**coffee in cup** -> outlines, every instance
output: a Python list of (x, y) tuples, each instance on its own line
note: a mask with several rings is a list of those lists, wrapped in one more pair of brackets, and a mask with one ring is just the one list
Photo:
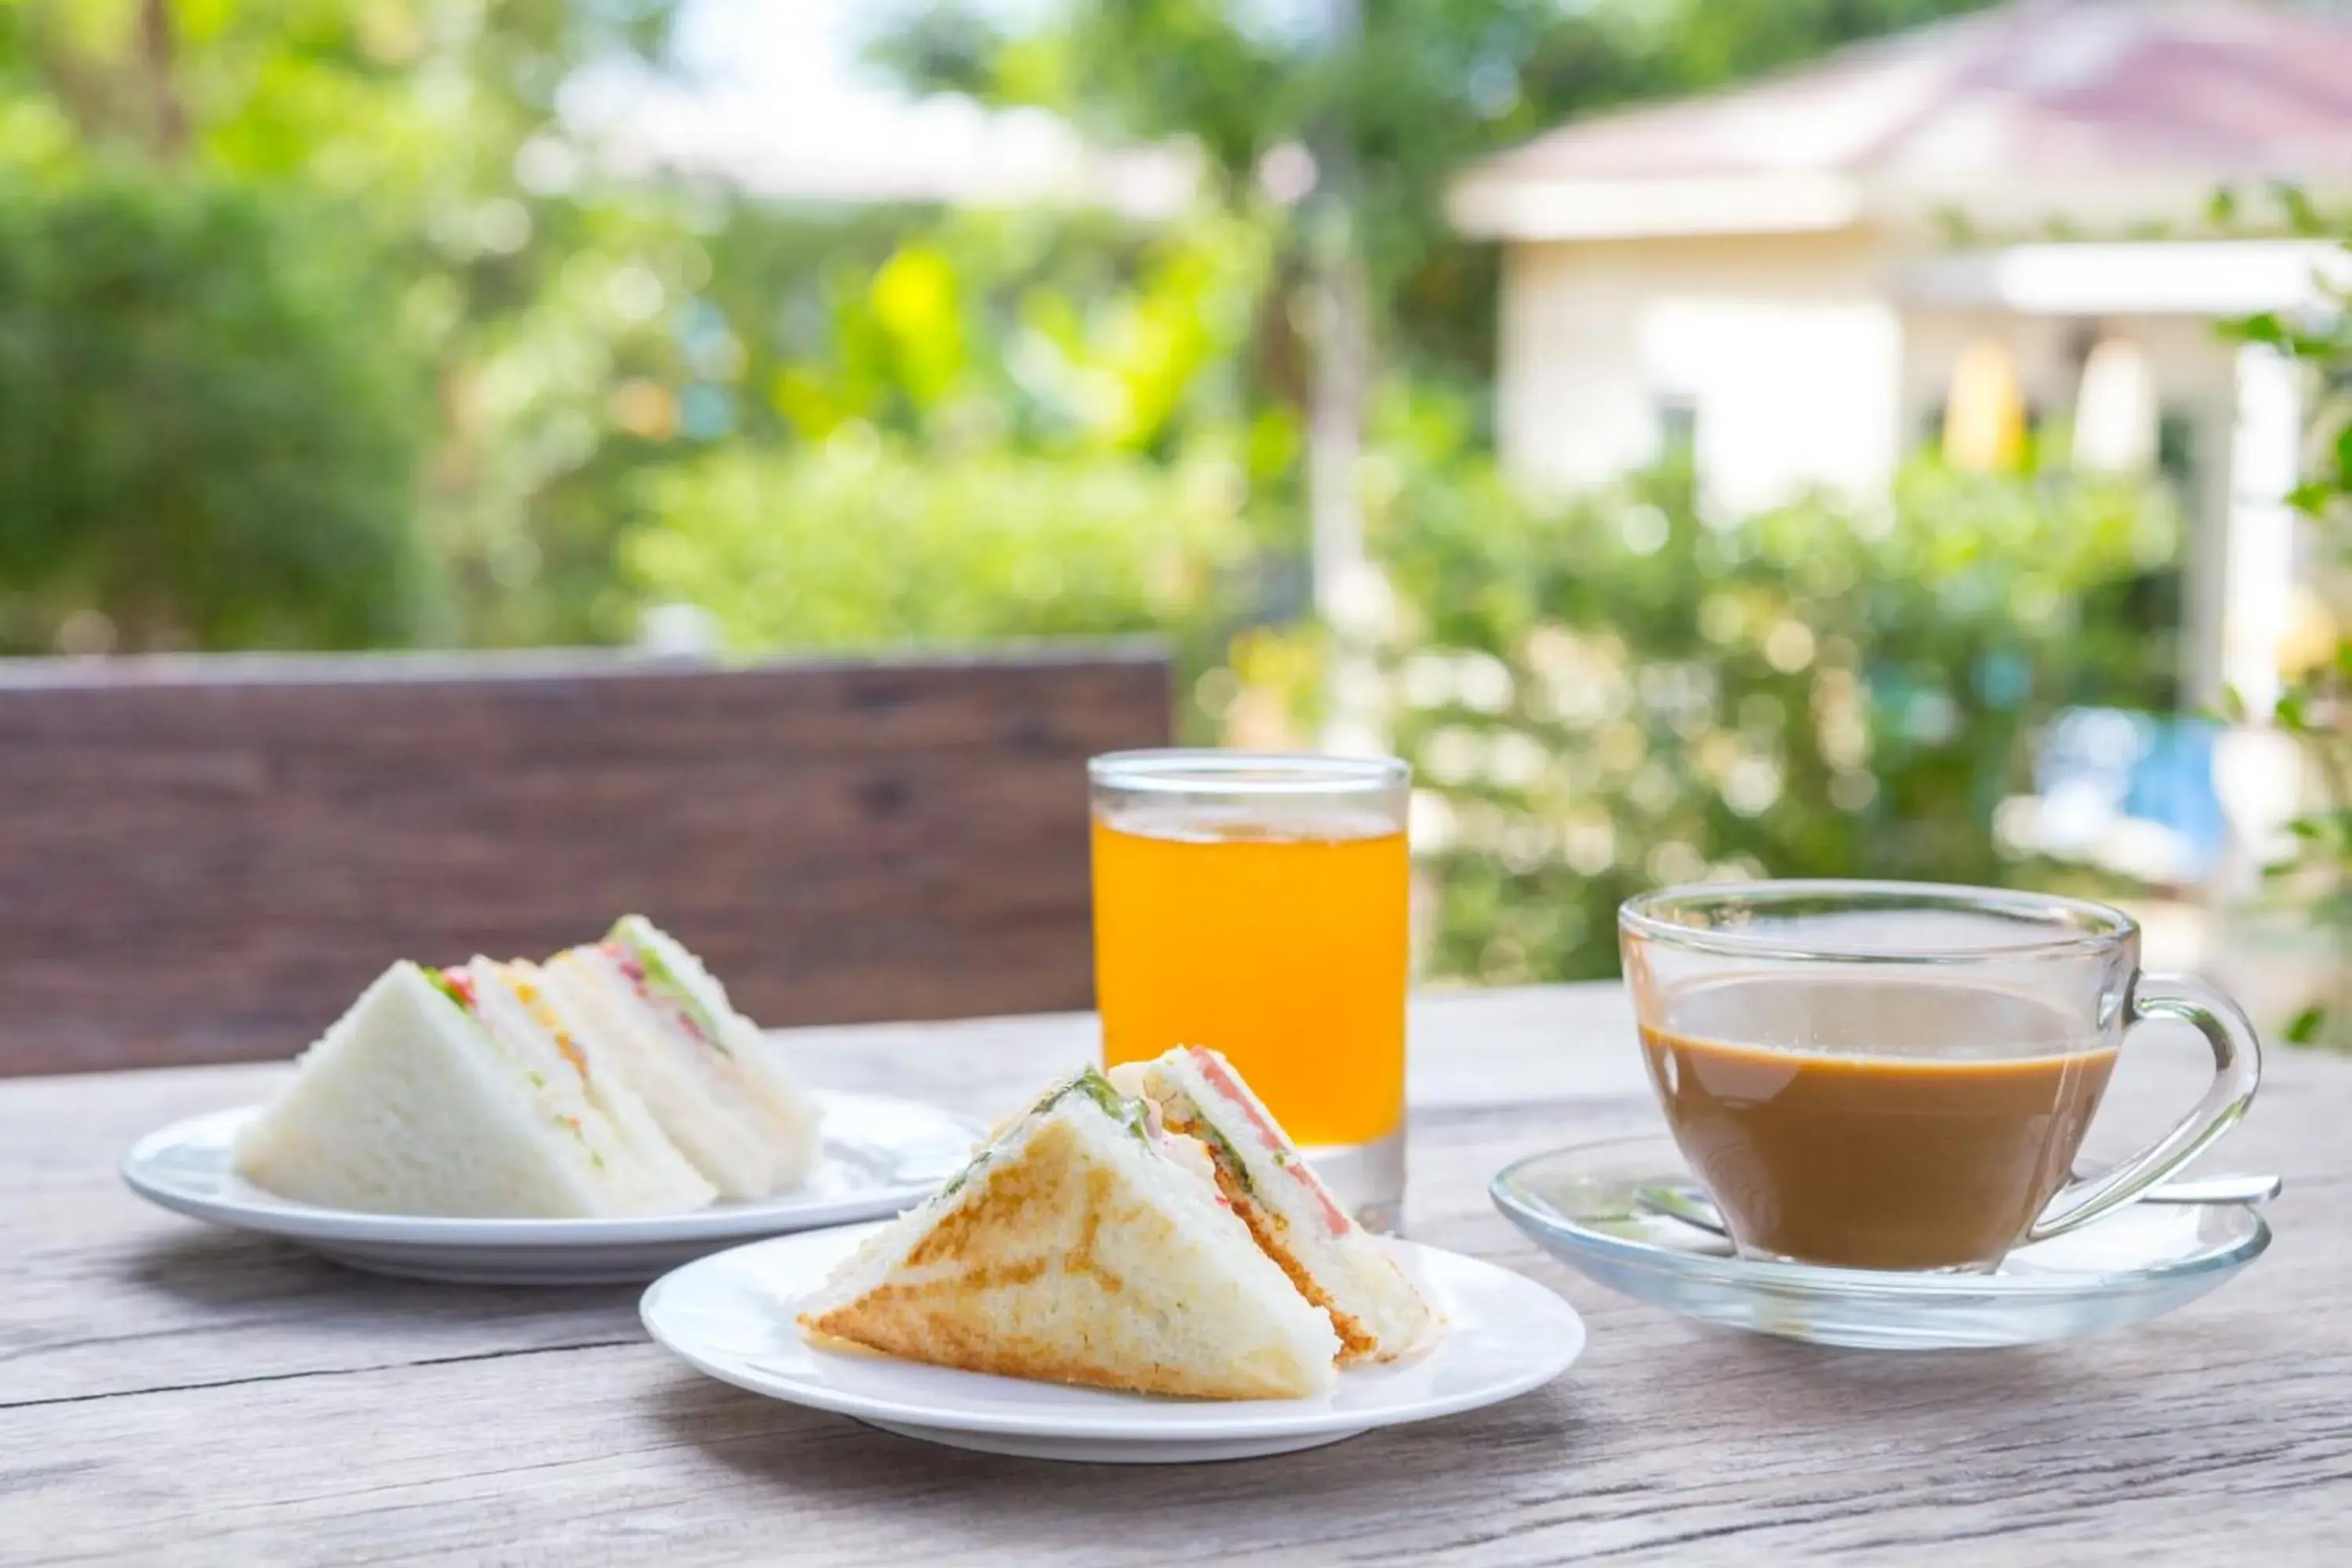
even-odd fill
[[(1673, 1135), (1744, 1256), (1870, 1269), (1991, 1268), (2015, 1245), (2087, 1223), (2183, 1165), (2242, 1115), (2259, 1075), (2259, 1045), (2236, 1006), (2192, 981), (2160, 981), (2137, 973), (2137, 931), (2126, 916), (2099, 905), (1984, 889), (1869, 883), (1759, 883), (1674, 889), (1629, 901), (1620, 921), (1647, 1068)], [(2101, 1100), (2130, 1021), (2159, 1014), (2193, 1022), (2215, 1047), (2217, 1078), (2204, 1103), (2156, 1146), (2095, 1182), (2068, 1184), (2075, 1155)]]

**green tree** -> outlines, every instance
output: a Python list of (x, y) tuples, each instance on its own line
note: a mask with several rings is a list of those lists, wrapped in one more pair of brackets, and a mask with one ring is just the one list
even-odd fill
[(1261, 229), (1213, 213), (1172, 226), (1141, 224), (1098, 213), (1034, 209), (927, 212), (889, 209), (823, 216), (754, 209), (737, 212), (699, 299), (726, 328), (738, 363), (743, 430), (760, 439), (823, 438), (850, 422), (961, 448), (988, 444), (1047, 454), (1115, 449), (1168, 457), (1204, 428), (1234, 426), (1243, 412), (1232, 367), (1254, 328), (1267, 258)]
[(853, 423), (822, 441), (797, 443), (777, 454), (733, 447), (650, 478), (652, 522), (629, 541), (629, 571), (654, 595), (698, 604), (716, 614), (730, 641), (745, 648), (856, 647), (896, 641), (939, 644), (1183, 630), (1214, 611), (1214, 577), (1246, 557), (1245, 493), (1230, 464), (1204, 453), (1169, 465), (1115, 451), (1034, 458), (995, 448), (919, 453), (904, 439)]
[(1466, 268), (1441, 213), (1444, 184), (1465, 162), (1599, 108), (1702, 89), (1806, 58), (1837, 45), (1981, 7), (1990, 0), (1358, 0), (1353, 28), (1336, 35), (1318, 20), (1343, 11), (1319, 5), (1272, 7), (1240, 0), (1069, 0), (1013, 25), (966, 0), (922, 0), (888, 14), (872, 46), (875, 57), (918, 89), (960, 91), (992, 103), (1045, 106), (1107, 141), (1189, 139), (1203, 150), (1221, 200), (1253, 207), (1257, 173), (1276, 149), (1299, 147), (1346, 171), (1349, 201), (1371, 274), (1376, 319), (1391, 353), (1416, 366), (1482, 370), (1493, 324), (1483, 268)]
[[(2249, 715), (2237, 693), (2231, 694), (2231, 718), (2265, 720), (2299, 742), (2311, 765), (2316, 793), (2309, 807), (2287, 825), (2293, 847), (2265, 872), (2279, 898), (2306, 910), (2334, 950), (2335, 978), (2326, 994), (2290, 1022), (2284, 1034), (2299, 1043), (2326, 1037), (2352, 1047), (2352, 294), (2339, 276), (2320, 310), (2260, 315), (2239, 325), (2243, 339), (2273, 346), (2305, 368), (2317, 402), (2311, 423), (2306, 472), (2288, 500), (2308, 523), (2315, 568), (2309, 584), (2321, 595), (2333, 625), (2328, 637), (2302, 654), (2268, 714)], [(2323, 210), (2294, 191), (2281, 192), (2287, 227), (2307, 237), (2331, 237), (2352, 259), (2352, 211)]]
[[(666, 451), (611, 418), (612, 394), (641, 378), (668, 386), (688, 381), (669, 316), (709, 266), (675, 197), (601, 184), (556, 122), (556, 90), (583, 63), (659, 53), (673, 0), (510, 0), (493, 5), (405, 0), (11, 0), (0, 5), (0, 181), (34, 203), (70, 201), (76, 189), (126, 167), (156, 183), (241, 189), (273, 214), (274, 239), (259, 261), (355, 279), (354, 326), (435, 369), (414, 399), (433, 437), (422, 472), (395, 483), (427, 550), (446, 565), (436, 635), (489, 643), (595, 637), (618, 629), (612, 558), (627, 471)], [(258, 516), (248, 526), (300, 531), (304, 519)], [(235, 616), (191, 630), (203, 637), (236, 636)], [(126, 472), (163, 473), (162, 460), (128, 456)], [(206, 450), (174, 458), (181, 475), (203, 470)], [(159, 324), (177, 307), (169, 292), (151, 297)]]
[(1274, 410), (1249, 416), (1232, 372), (1264, 292), (1265, 234), (1254, 224), (1211, 216), (1162, 229), (1082, 213), (974, 212), (824, 225), (772, 215), (746, 215), (702, 294), (741, 333), (743, 423), (761, 433), (642, 475), (622, 560), (626, 588), (641, 600), (693, 602), (713, 614), (728, 644), (743, 651), (1153, 632), (1174, 636), (1188, 671), (1216, 669), (1235, 630), (1265, 616), (1296, 614), (1278, 567), (1289, 543), (1283, 498), (1297, 435)]
[(285, 215), (245, 190), (115, 174), (32, 197), (20, 191), (0, 200), (0, 647), (8, 651), (210, 647), (356, 647), (408, 640), (419, 628), (430, 575), (412, 524), (415, 479), (425, 441), (421, 377), (375, 326), (391, 307), (371, 279), (337, 269), (303, 247)]
[[(1259, 215), (1282, 239), (1271, 331), (1258, 339), (1257, 396), (1291, 405), (1305, 430), (1306, 550), (1317, 607), (1332, 623), (1362, 584), (1366, 531), (1359, 488), (1376, 344), (1395, 368), (1486, 384), (1493, 316), (1491, 257), (1471, 267), (1446, 231), (1440, 195), (1464, 161), (1579, 111), (1772, 64), (1976, 1), (1861, 0), (1764, 7), (1723, 1), (1610, 0), (1571, 7), (1551, 0), (1328, 0), (1323, 6), (1271, 8), (1240, 0), (1067, 0), (1024, 27), (1001, 27), (963, 0), (931, 0), (902, 16), (877, 42), (876, 56), (915, 85), (1055, 110), (1102, 139), (1188, 140), (1206, 156), (1213, 203)], [(1346, 721), (1344, 693), (1361, 690), (1365, 651), (1343, 626), (1330, 643), (1331, 713)], [(1259, 195), (1262, 183), (1278, 198), (1285, 181), (1307, 198), (1288, 210)]]

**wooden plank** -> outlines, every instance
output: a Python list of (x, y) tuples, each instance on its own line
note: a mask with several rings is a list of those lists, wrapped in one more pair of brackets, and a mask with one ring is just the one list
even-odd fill
[[(2336, 1213), (2352, 1186), (2352, 1060), (2278, 1050), (2264, 1096), (2217, 1163), (2285, 1170), (2291, 1190), (2272, 1210), (2281, 1241), (2243, 1281), (2153, 1326), (2068, 1346), (1929, 1358), (1830, 1352), (1705, 1329), (1606, 1294), (1543, 1258), (1486, 1204), (1486, 1177), (1517, 1154), (1653, 1121), (1614, 990), (1572, 988), (1427, 999), (1414, 1022), (1412, 1226), (1423, 1238), (1517, 1267), (1566, 1294), (1589, 1317), (1592, 1350), (1564, 1381), (1497, 1409), (1267, 1461), (1165, 1469), (1052, 1466), (956, 1454), (740, 1394), (698, 1377), (643, 1342), (629, 1291), (499, 1291), (381, 1282), (145, 1211), (112, 1181), (118, 1146), (161, 1119), (252, 1099), (280, 1069), (216, 1068), (0, 1084), (0, 1231), (25, 1269), (0, 1329), (0, 1561), (215, 1563), (358, 1561), (982, 1563), (1149, 1561), (1737, 1563), (1833, 1556), (2010, 1562), (2328, 1561), (2352, 1519), (2352, 1243)], [(820, 1081), (950, 1097), (985, 1114), (1093, 1045), (1091, 1020), (1068, 1017), (797, 1031), (793, 1042)], [(2115, 1142), (2153, 1124), (2193, 1089), (2194, 1047), (2158, 1039), (2134, 1048), (2101, 1134)]]
[(441, 962), (541, 953), (594, 935), (617, 912), (644, 910), (701, 952), (752, 1015), (773, 1025), (1080, 1007), (1091, 997), (1083, 760), (1097, 752), (1166, 742), (1171, 707), (1163, 657), (1118, 648), (1091, 657), (713, 668), (592, 657), (492, 662), (479, 677), (447, 660), (236, 660), (232, 679), (212, 679), (212, 664), (43, 664), (0, 683), (0, 1073), (291, 1056), (394, 953)]

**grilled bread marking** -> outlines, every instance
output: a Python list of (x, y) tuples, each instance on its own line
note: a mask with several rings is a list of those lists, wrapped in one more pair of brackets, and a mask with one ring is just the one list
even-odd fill
[(1330, 1391), (1341, 1346), (1326, 1314), (1306, 1300), (1220, 1195), (1207, 1155), (1159, 1128), (1144, 1102), (1120, 1094), (1097, 1070), (1083, 1069), (1053, 1087), (1027, 1113), (1005, 1126), (929, 1201), (869, 1237), (803, 1306), (798, 1321), (811, 1334), (898, 1356), (978, 1372), (1178, 1396), (1227, 1399), (1304, 1397)]

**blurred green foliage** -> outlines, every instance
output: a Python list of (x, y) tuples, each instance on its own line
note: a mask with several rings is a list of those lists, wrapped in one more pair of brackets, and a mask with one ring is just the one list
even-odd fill
[(697, 604), (717, 615), (736, 647), (866, 647), (890, 643), (967, 644), (1044, 637), (1181, 629), (1216, 604), (1219, 576), (1247, 557), (1246, 490), (1233, 463), (1211, 457), (1160, 463), (1118, 452), (1038, 458), (985, 446), (967, 452), (921, 452), (900, 437), (851, 424), (826, 438), (769, 454), (734, 448), (665, 471), (651, 480), (653, 524), (629, 541), (627, 565), (656, 595)]
[[(35, 545), (21, 559), (73, 555), (75, 572), (37, 584), (42, 603), (134, 626), (153, 617), (138, 581), (165, 568), (135, 519), (168, 519), (181, 488), (237, 510), (251, 548), (285, 556), (324, 547), (320, 520), (287, 500), (309, 493), (373, 515), (394, 508), (438, 569), (423, 582), (394, 570), (405, 552), (352, 554), (340, 592), (383, 599), (380, 612), (307, 622), (267, 571), (205, 588), (212, 609), (178, 629), (205, 647), (301, 638), (501, 642), (603, 639), (626, 626), (613, 575), (613, 546), (630, 470), (668, 448), (631, 439), (606, 421), (607, 394), (634, 376), (681, 378), (664, 305), (709, 268), (676, 199), (599, 183), (552, 128), (556, 89), (584, 61), (657, 49), (674, 6), (666, 0), (510, 0), (494, 6), (411, 0), (11, 0), (0, 5), (0, 184), (29, 211), (119, 198), (79, 195), (100, 185), (200, 189), (220, 212), (266, 214), (269, 240), (249, 242), (232, 270), (159, 204), (145, 277), (164, 279), (184, 266), (205, 279), (201, 294), (150, 286), (138, 297), (144, 348), (136, 358), (102, 358), (99, 336), (58, 323), (45, 363), (13, 362), (114, 406), (101, 425), (124, 439), (104, 488), (120, 523), (99, 537)], [(229, 408), (354, 396), (353, 424), (378, 411), (373, 450), (411, 449), (407, 468), (345, 460), (357, 436), (278, 441), (270, 449), (271, 489), (257, 486), (253, 440), (183, 442), (142, 411), (200, 381)], [(331, 347), (338, 340), (370, 356), (424, 366), (397, 408), (353, 384), (379, 383)], [(300, 342), (278, 363), (219, 323), (275, 312)], [(23, 542), (73, 520), (0, 489), (1, 530)], [(289, 315), (288, 302), (316, 299), (320, 276), (341, 280), (341, 324)], [(0, 242), (44, 246), (47, 219), (17, 221)], [(13, 405), (29, 406), (50, 384), (37, 379), (0, 392)], [(0, 268), (24, 277), (41, 264), (32, 254)]]
[(2171, 702), (2178, 650), (2165, 623), (2139, 610), (2178, 548), (2171, 509), (2128, 484), (2067, 478), (1989, 479), (1920, 466), (1905, 477), (1889, 509), (1858, 510), (1811, 501), (1747, 520), (1715, 517), (1695, 504), (1686, 474), (1661, 473), (1622, 493), (1550, 503), (1528, 500), (1475, 462), (1391, 473), (1379, 513), (1380, 538), (1399, 600), (1389, 640), (1394, 730), (1424, 789), (1422, 826), (1440, 904), (1430, 956), (1437, 973), (1496, 982), (1593, 978), (1616, 973), (1613, 910), (1647, 887), (1717, 876), (1859, 876), (1980, 883), (2015, 882), (2026, 871), (1997, 852), (1991, 821), (2000, 798), (2027, 786), (2028, 740), (2056, 706), (2081, 700), (2158, 708)]
[(1317, 6), (1266, 7), (1236, 0), (1083, 0), (1013, 10), (961, 0), (915, 0), (877, 36), (874, 56), (917, 89), (961, 91), (990, 103), (1046, 107), (1108, 142), (1187, 138), (1204, 153), (1217, 200), (1290, 234), (1297, 214), (1270, 208), (1259, 189), (1259, 174), (1277, 149), (1311, 149), (1324, 179), (1344, 169), (1350, 219), (1369, 264), (1384, 358), (1419, 373), (1479, 381), (1492, 364), (1494, 252), (1454, 240), (1441, 211), (1444, 181), (1465, 162), (1600, 108), (1707, 88), (1814, 56), (1840, 44), (1985, 7), (1986, 0), (1359, 0), (1360, 25), (1349, 40), (1330, 38)]
[[(647, 506), (691, 489), (643, 481), (732, 446), (759, 448), (776, 475), (823, 474), (824, 463), (784, 451), (855, 425), (890, 434), (913, 466), (993, 444), (1005, 456), (1129, 453), (1167, 465), (1212, 443), (1244, 465), (1259, 559), (1222, 616), (1236, 626), (1294, 613), (1304, 354), (1297, 325), (1293, 214), (1254, 184), (1259, 157), (1301, 137), (1349, 149), (1395, 358), (1475, 386), (1492, 346), (1492, 255), (1442, 241), (1433, 197), (1451, 162), (1581, 109), (1751, 69), (1974, 0), (1853, 0), (1773, 8), (1682, 0), (1673, 26), (1654, 5), (1480, 0), (1369, 5), (1361, 47), (1335, 55), (1239, 4), (1196, 0), (1039, 8), (1020, 34), (938, 7), (875, 14), (884, 49), (919, 84), (965, 82), (993, 100), (1054, 104), (1106, 134), (1188, 136), (1212, 151), (1212, 195), (1194, 215), (1157, 229), (1095, 214), (792, 209), (711, 192), (614, 181), (557, 115), (558, 89), (584, 66), (625, 59), (661, 68), (678, 0), (0, 0), (0, 184), (33, 211), (104, 182), (195, 189), (266, 212), (270, 238), (208, 285), (207, 310), (243, 283), (261, 315), (334, 278), (346, 297), (347, 353), (314, 321), (308, 352), (268, 365), (176, 319), (177, 294), (149, 292), (141, 357), (16, 367), (115, 405), (95, 426), (135, 443), (151, 426), (119, 416), (206, 376), (256, 381), (220, 400), (291, 399), (308, 376), (317, 422), (383, 410), (371, 462), (321, 439), (278, 443), (264, 490), (242, 447), (208, 439), (112, 458), (105, 504), (115, 518), (170, 516), (165, 483), (240, 513), (247, 547), (289, 561), (339, 535), (289, 496), (335, 497), (340, 517), (407, 509), (428, 573), (392, 542), (348, 555), (348, 592), (381, 602), (358, 618), (322, 603), (292, 612), (269, 572), (227, 573), (204, 591), (210, 608), (162, 615), (133, 580), (161, 571), (130, 521), (68, 544), (56, 504), (0, 489), (0, 531), (15, 540), (13, 647), (34, 647), (79, 612), (115, 627), (116, 644), (428, 639), (466, 645), (625, 637), (646, 591), (620, 542), (677, 521)], [(24, 219), (0, 233), (29, 278), (40, 242)], [(167, 225), (151, 259), (160, 274), (209, 264), (173, 255)], [(99, 340), (58, 330), (47, 352), (72, 355)], [(0, 394), (24, 406), (44, 383), (26, 381)]]
[(425, 444), (418, 370), (380, 330), (390, 305), (373, 280), (339, 270), (305, 246), (284, 207), (241, 189), (112, 174), (35, 197), (20, 190), (0, 195), (0, 651), (217, 647), (346, 647), (406, 641), (419, 627), (432, 570), (414, 529), (415, 479)]
[[(773, 440), (730, 444), (649, 473), (637, 491), (620, 566), (629, 593), (645, 602), (691, 602), (714, 615), (728, 647), (745, 651), (1155, 633), (1172, 638), (1191, 674), (1220, 669), (1249, 625), (1297, 616), (1297, 518), (1289, 498), (1300, 442), (1297, 421), (1280, 405), (1250, 410), (1242, 385), (1267, 260), (1262, 228), (1212, 214), (1166, 230), (1068, 214), (970, 212), (902, 227), (805, 277), (772, 317), (778, 330), (747, 346), (744, 416), (776, 427)], [(1208, 717), (1188, 704), (1179, 720), (1195, 738), (1214, 739)], [(722, 297), (734, 280), (723, 270), (709, 288)]]
[[(2289, 1022), (2285, 1037), (2299, 1043), (2322, 1039), (2352, 1049), (2352, 288), (2324, 284), (2333, 308), (2256, 316), (2238, 325), (2244, 340), (2272, 345), (2307, 370), (2306, 388), (2316, 395), (2304, 478), (2288, 499), (2310, 527), (2313, 568), (2304, 584), (2318, 624), (2287, 630), (2289, 678), (2268, 714), (2248, 716), (2239, 694), (2230, 694), (2232, 719), (2263, 718), (2297, 740), (2309, 761), (2316, 792), (2309, 808), (2287, 824), (2291, 848), (2265, 870), (2274, 894), (2307, 912), (2333, 949), (2335, 979), (2327, 993)], [(2320, 207), (2298, 191), (2278, 192), (2289, 226), (2305, 237), (2333, 238), (2352, 258), (2352, 210)]]
[[(705, 291), (729, 322), (755, 322), (746, 343), (745, 390), (775, 437), (820, 439), (854, 422), (953, 449), (985, 445), (1044, 454), (1115, 450), (1169, 456), (1194, 431), (1229, 429), (1247, 417), (1240, 368), (1265, 289), (1268, 253), (1261, 227), (1213, 211), (1163, 228), (1086, 212), (974, 210), (919, 216), (904, 214), (845, 245), (839, 223), (807, 231), (813, 266), (784, 267), (768, 245), (752, 259), (739, 232)], [(738, 228), (777, 235), (778, 224), (745, 219)]]
[(1493, 252), (1448, 240), (1437, 196), (1461, 160), (1597, 107), (1722, 81), (1985, 0), (1364, 0), (1361, 37), (1343, 48), (1242, 0), (1084, 0), (1012, 11), (937, 4), (898, 12), (878, 50), (910, 82), (1057, 110), (1108, 140), (1191, 138), (1210, 170), (1197, 210), (1154, 226), (1095, 213), (803, 209), (605, 176), (556, 114), (557, 89), (584, 65), (625, 57), (658, 68), (676, 0), (0, 0), (0, 637), (9, 648), (83, 645), (67, 628), (102, 625), (120, 646), (612, 641), (646, 603), (695, 601), (740, 651), (1160, 630), (1179, 639), (1192, 734), (1260, 744), (1293, 739), (1322, 650), (1304, 609), (1305, 280), (1318, 202), (1276, 199), (1268, 160), (1310, 149), (1369, 262), (1375, 345), (1391, 375), (1364, 478), (1375, 545), (1399, 600), (1386, 648), (1394, 723), (1441, 813), (1439, 969), (1496, 980), (1607, 973), (1607, 910), (1636, 885), (1725, 868), (2008, 879), (1988, 826), (2035, 723), (2057, 701), (2168, 702), (2171, 614), (2150, 567), (2169, 546), (2170, 515), (2141, 496), (2053, 476), (1993, 483), (1920, 470), (1885, 514), (1807, 506), (1747, 521), (1706, 516), (1675, 475), (1580, 501), (1520, 497), (1481, 454), (1495, 323)]

